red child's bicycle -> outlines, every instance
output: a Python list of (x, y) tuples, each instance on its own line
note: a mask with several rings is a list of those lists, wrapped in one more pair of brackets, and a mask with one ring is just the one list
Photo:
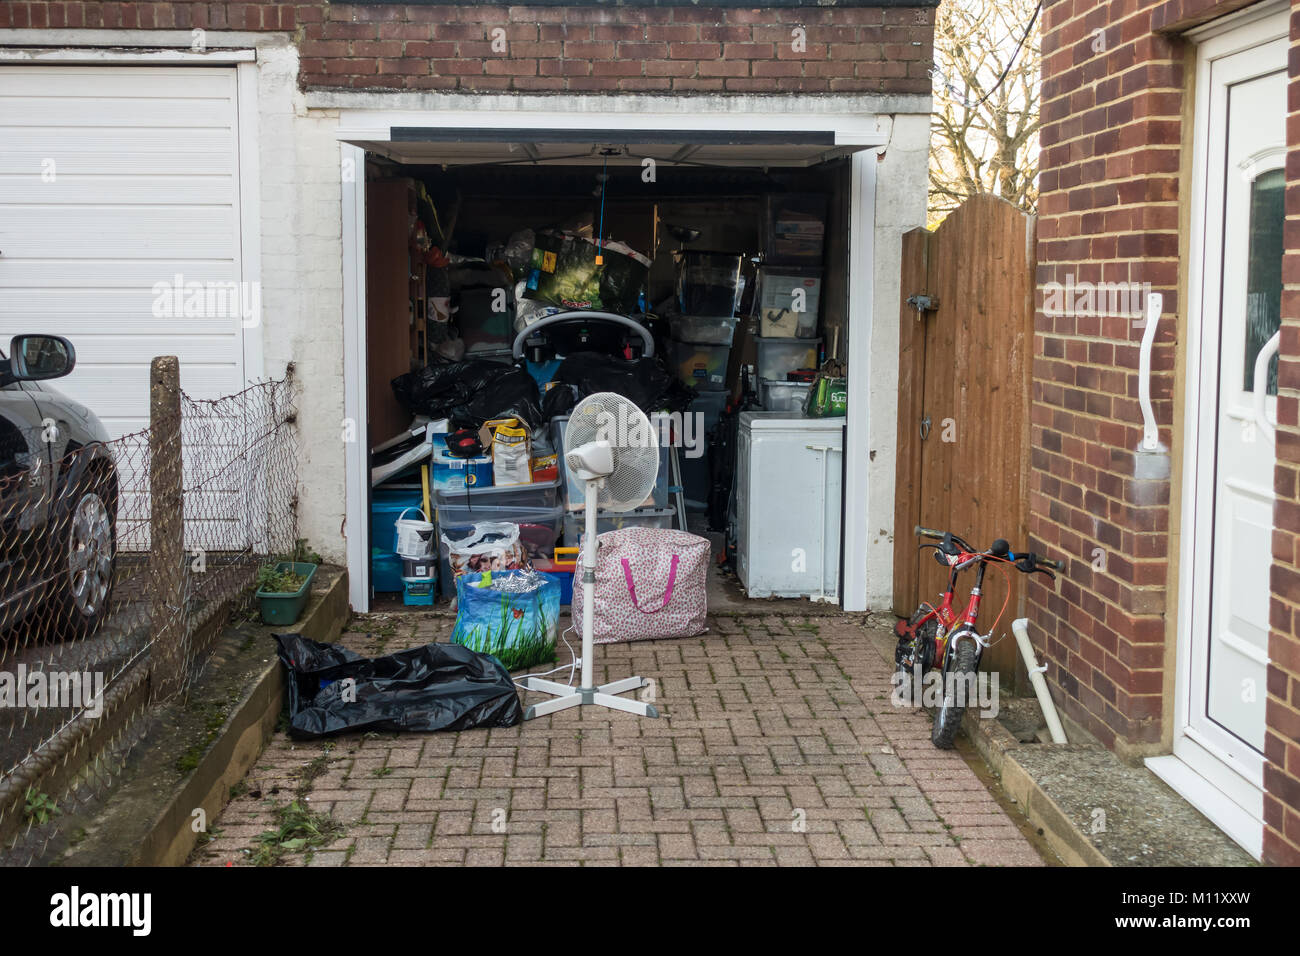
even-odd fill
[[(980, 636), (977, 626), (986, 566), (992, 564), (1004, 571), (1007, 564), (1024, 573), (1042, 573), (1055, 580), (1053, 572), (1064, 569), (1062, 563), (1029, 553), (1012, 553), (1006, 540), (997, 539), (983, 552), (952, 533), (917, 526), (914, 534), (939, 541), (935, 544), (921, 543), (920, 548), (934, 548), (936, 561), (949, 569), (949, 582), (937, 605), (923, 603), (906, 623), (900, 620), (894, 629), (899, 640), (895, 653), (897, 672), (894, 683), (901, 691), (919, 684), (926, 674), (937, 669), (942, 676), (942, 695), (935, 712), (932, 741), (938, 748), (951, 749), (966, 706), (971, 698), (983, 650), (1006, 609), (1006, 601), (986, 635)], [(959, 617), (953, 605), (958, 575), (973, 566), (977, 571), (966, 609)]]

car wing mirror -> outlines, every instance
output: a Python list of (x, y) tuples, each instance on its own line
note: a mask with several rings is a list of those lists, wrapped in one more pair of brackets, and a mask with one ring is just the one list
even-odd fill
[(20, 381), (37, 381), (57, 378), (68, 375), (75, 366), (76, 357), (74, 348), (69, 340), (60, 336), (33, 334), (16, 335), (11, 339), (9, 355), (9, 369), (11, 378)]

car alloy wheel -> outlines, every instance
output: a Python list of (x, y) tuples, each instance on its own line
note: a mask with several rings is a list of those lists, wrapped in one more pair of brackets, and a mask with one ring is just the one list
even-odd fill
[(108, 510), (99, 495), (89, 492), (82, 495), (75, 507), (70, 525), (68, 545), (68, 570), (71, 595), (77, 611), (88, 619), (101, 611), (110, 587), (113, 562), (113, 531)]

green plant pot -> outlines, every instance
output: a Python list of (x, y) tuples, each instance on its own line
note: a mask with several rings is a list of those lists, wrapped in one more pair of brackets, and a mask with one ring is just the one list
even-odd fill
[(312, 580), (318, 565), (302, 562), (280, 562), (274, 567), (277, 572), (289, 570), (305, 578), (301, 587), (294, 593), (269, 592), (259, 589), (255, 595), (259, 603), (262, 622), (270, 625), (285, 626), (294, 624), (302, 613), (309, 599)]

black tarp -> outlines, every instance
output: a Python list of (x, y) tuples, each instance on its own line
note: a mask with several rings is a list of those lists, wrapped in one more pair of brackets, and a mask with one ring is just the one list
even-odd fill
[(378, 658), (365, 658), (337, 645), (321, 643), (295, 634), (275, 635), (279, 657), (287, 668), (291, 735), (302, 739), (352, 731), (455, 731), (478, 727), (510, 727), (522, 722), (522, 711), (517, 690), (504, 666), (495, 658), (454, 644), (430, 644)]

